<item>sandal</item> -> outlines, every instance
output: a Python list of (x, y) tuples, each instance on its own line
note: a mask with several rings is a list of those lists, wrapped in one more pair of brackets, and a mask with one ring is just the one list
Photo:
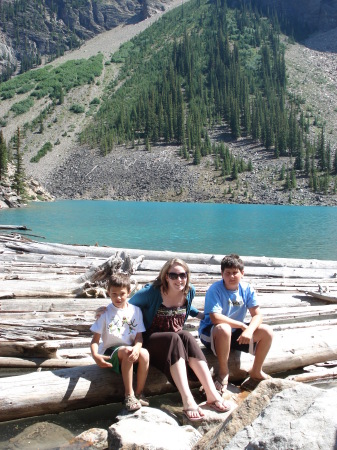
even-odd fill
[(138, 395), (136, 395), (136, 399), (138, 400), (142, 407), (143, 406), (149, 406), (149, 400), (145, 397), (143, 393), (142, 393)]
[(216, 400), (212, 402), (206, 402), (206, 405), (211, 409), (217, 412), (221, 413), (228, 412), (231, 408), (231, 406), (227, 403), (224, 401), (218, 400)]
[[(192, 422), (199, 421), (203, 419), (205, 415), (200, 413), (200, 408), (198, 407), (196, 408), (191, 408), (183, 409), (183, 412), (187, 419)], [(197, 412), (199, 416), (200, 417), (191, 417), (188, 413), (190, 412)]]
[(124, 404), (128, 412), (132, 412), (137, 410), (140, 409), (142, 405), (141, 404), (134, 395), (129, 395), (125, 397)]
[(229, 376), (228, 374), (224, 377), (223, 378), (218, 375), (215, 377), (214, 382), (216, 389), (220, 394), (220, 395), (224, 394), (227, 389)]

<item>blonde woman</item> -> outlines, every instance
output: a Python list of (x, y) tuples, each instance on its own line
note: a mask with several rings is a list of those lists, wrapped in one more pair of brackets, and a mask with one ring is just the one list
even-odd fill
[(146, 331), (143, 336), (144, 340), (144, 346), (150, 354), (150, 363), (164, 373), (170, 382), (176, 386), (182, 397), (183, 412), (190, 421), (202, 420), (204, 414), (195, 401), (189, 387), (188, 379), (196, 376), (204, 388), (207, 398), (207, 405), (218, 412), (227, 412), (230, 408), (217, 391), (212, 378), (204, 355), (194, 337), (187, 331), (183, 330), (183, 326), (188, 316), (202, 318), (203, 314), (191, 305), (195, 294), (195, 289), (190, 283), (190, 272), (188, 266), (183, 260), (174, 258), (165, 263), (155, 281), (139, 291), (130, 299), (131, 303), (141, 308)]

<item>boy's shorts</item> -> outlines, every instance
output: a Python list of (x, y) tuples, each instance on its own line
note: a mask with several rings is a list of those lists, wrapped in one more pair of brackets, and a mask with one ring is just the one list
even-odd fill
[[(240, 344), (236, 341), (242, 333), (242, 329), (235, 329), (232, 333), (231, 340), (231, 344), (230, 349), (232, 350), (236, 350), (255, 355), (256, 347), (257, 343), (254, 343), (252, 339), (249, 344)], [(200, 338), (201, 341), (207, 348), (211, 349), (215, 356), (217, 356), (214, 343), (213, 334), (214, 326), (211, 326), (210, 333), (210, 341), (208, 342), (206, 341), (202, 338)], [(248, 325), (250, 324), (245, 324)]]
[[(108, 355), (108, 356), (112, 355), (108, 361), (112, 364), (112, 370), (119, 374), (123, 373), (122, 372), (118, 356), (118, 351), (120, 347), (121, 346), (116, 346), (118, 347), (111, 347), (106, 349), (104, 353), (104, 355)], [(136, 364), (133, 364), (133, 372), (137, 373), (138, 363), (134, 363)]]
[(118, 355), (118, 351), (120, 347), (109, 347), (104, 353), (104, 355), (111, 355), (110, 359), (107, 361), (110, 362), (112, 365), (112, 370), (119, 374), (121, 374), (121, 370)]

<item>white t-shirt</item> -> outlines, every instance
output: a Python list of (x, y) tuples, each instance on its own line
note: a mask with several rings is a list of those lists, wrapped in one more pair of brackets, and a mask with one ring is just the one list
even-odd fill
[(101, 335), (102, 342), (99, 344), (98, 351), (99, 354), (103, 354), (107, 348), (125, 345), (133, 345), (137, 333), (145, 331), (141, 309), (138, 307), (128, 303), (126, 308), (122, 309), (117, 307), (111, 303), (108, 306), (106, 310), (96, 321), (91, 327), (90, 330)]

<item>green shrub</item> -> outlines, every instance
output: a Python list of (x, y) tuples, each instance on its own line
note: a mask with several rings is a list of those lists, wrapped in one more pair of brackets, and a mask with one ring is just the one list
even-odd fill
[(30, 162), (34, 162), (37, 163), (41, 158), (47, 154), (47, 152), (52, 150), (52, 145), (48, 140), (43, 146), (34, 157), (31, 158)]
[(26, 98), (28, 99), (23, 100), (12, 105), (10, 109), (15, 115), (16, 116), (23, 114), (29, 111), (29, 110), (34, 104), (34, 100), (30, 97)]
[(1, 94), (1, 99), (5, 100), (8, 99), (13, 98), (15, 94), (15, 91), (13, 90), (6, 90), (8, 91), (3, 91)]
[(82, 113), (86, 110), (85, 109), (84, 106), (78, 104), (74, 104), (68, 109), (71, 111), (77, 114)]
[(96, 97), (90, 102), (90, 105), (96, 105), (100, 104), (100, 99)]

